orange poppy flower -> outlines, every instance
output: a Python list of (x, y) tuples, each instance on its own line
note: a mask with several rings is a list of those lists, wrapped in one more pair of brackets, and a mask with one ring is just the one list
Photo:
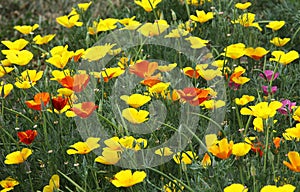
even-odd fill
[(208, 97), (209, 91), (207, 90), (191, 87), (187, 87), (182, 90), (177, 90), (177, 92), (180, 96), (181, 100), (188, 102), (192, 105), (194, 106), (198, 106), (199, 105), (203, 102), (208, 99)]
[(28, 145), (32, 143), (37, 135), (39, 133), (35, 130), (25, 130), (27, 131), (19, 132), (17, 134), (18, 138), (19, 136), (20, 142), (21, 142)]
[(290, 151), (288, 154), (288, 157), (290, 161), (290, 163), (286, 161), (283, 161), (283, 164), (289, 168), (291, 170), (295, 172), (300, 172), (300, 157), (298, 152), (294, 151)]
[(162, 81), (155, 76), (152, 77), (145, 78), (142, 82), (141, 80), (141, 84), (145, 85), (146, 86), (151, 87), (156, 84)]
[(227, 138), (223, 138), (223, 139), (217, 142), (213, 145), (209, 147), (208, 151), (212, 153), (215, 156), (221, 159), (225, 159), (229, 158), (232, 153), (232, 149), (234, 144), (233, 141), (228, 142)]
[(75, 74), (73, 77), (69, 76), (67, 76), (60, 80), (60, 84), (64, 87), (74, 91), (76, 92), (80, 92), (86, 87), (88, 83), (90, 78), (88, 74)]
[(187, 75), (189, 77), (197, 79), (201, 76), (200, 75), (198, 71), (191, 68), (191, 67), (187, 67), (183, 69), (185, 75)]
[(98, 106), (94, 105), (96, 104), (92, 102), (82, 102), (84, 103), (74, 104), (75, 105), (71, 108), (71, 112), (72, 111), (78, 116), (82, 118), (86, 118), (90, 116), (92, 113)]
[(276, 149), (277, 149), (281, 146), (279, 145), (284, 142), (284, 139), (279, 137), (275, 137), (273, 140), (273, 143)]
[(50, 94), (46, 92), (42, 92), (40, 93), (39, 93), (34, 96), (34, 100), (25, 101), (25, 103), (29, 108), (40, 111), (42, 107), (42, 105), (45, 106), (47, 105), (50, 99)]
[(61, 97), (63, 96), (59, 96), (57, 97), (53, 97), (52, 100), (52, 104), (53, 108), (57, 110), (57, 111), (61, 111), (67, 104), (68, 103), (68, 99), (66, 98)]
[(130, 65), (129, 71), (142, 78), (151, 77), (152, 75), (158, 67), (158, 63), (156, 62), (150, 62), (146, 60), (144, 60), (139, 62), (138, 62), (131, 66)]

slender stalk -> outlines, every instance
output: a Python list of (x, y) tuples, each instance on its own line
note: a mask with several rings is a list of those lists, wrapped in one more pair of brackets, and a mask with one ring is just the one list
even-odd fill
[(266, 119), (265, 123), (266, 127), (265, 125), (266, 133), (265, 145), (264, 156), (264, 161), (263, 168), (263, 172), (266, 173), (267, 160), (268, 156), (268, 151), (269, 145), (268, 147), (269, 139), (269, 131), (268, 122)]

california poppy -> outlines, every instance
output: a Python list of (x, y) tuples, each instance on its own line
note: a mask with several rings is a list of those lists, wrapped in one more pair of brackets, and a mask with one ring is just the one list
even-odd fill
[(34, 100), (25, 101), (25, 103), (29, 108), (40, 111), (42, 107), (42, 105), (45, 106), (47, 105), (50, 99), (50, 97), (49, 93), (45, 92), (40, 92), (42, 93), (39, 93), (34, 96)]
[(71, 112), (72, 111), (78, 116), (82, 118), (86, 118), (90, 116), (92, 113), (98, 106), (94, 105), (96, 104), (92, 102), (82, 102), (84, 103), (74, 104), (75, 105), (71, 108)]
[(76, 74), (72, 77), (73, 76), (67, 76), (62, 79), (61, 79), (60, 83), (63, 87), (67, 88), (76, 92), (81, 92), (87, 85), (90, 79), (89, 75), (87, 74)]
[(63, 96), (59, 96), (57, 97), (53, 97), (52, 100), (52, 104), (53, 108), (57, 110), (57, 111), (61, 111), (67, 104), (68, 103), (68, 99), (66, 98), (61, 97)]
[(27, 131), (19, 132), (17, 134), (20, 140), (20, 142), (24, 143), (28, 145), (32, 143), (37, 135), (39, 133), (35, 130), (25, 130)]
[(150, 62), (146, 60), (145, 60), (138, 62), (131, 66), (130, 67), (129, 71), (142, 78), (144, 78), (152, 76), (152, 75), (158, 67), (158, 63), (156, 62)]

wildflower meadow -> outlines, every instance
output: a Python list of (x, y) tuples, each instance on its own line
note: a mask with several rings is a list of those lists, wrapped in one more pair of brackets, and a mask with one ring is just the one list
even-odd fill
[(21, 192), (73, 192), (123, 191), (138, 192), (142, 191), (189, 192), (294, 192), (300, 191), (300, 93), (299, 65), (300, 39), (300, 2), (296, 0), (143, 0), (43, 1), (14, 1), (1, 2), (0, 67), (0, 192), (12, 191)]

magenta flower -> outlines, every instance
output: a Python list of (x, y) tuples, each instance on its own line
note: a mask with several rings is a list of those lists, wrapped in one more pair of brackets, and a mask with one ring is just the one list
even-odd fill
[[(268, 86), (262, 86), (263, 91), (265, 95), (269, 95), (270, 93), (268, 89)], [(271, 94), (274, 94), (277, 90), (277, 86), (272, 86), (271, 89)]]
[(296, 102), (291, 102), (290, 100), (286, 99), (281, 101), (282, 105), (282, 107), (278, 109), (278, 112), (284, 115), (288, 115), (287, 114), (292, 112), (292, 107), (296, 106)]
[[(275, 73), (271, 70), (265, 70), (263, 74), (261, 72), (259, 75), (260, 77), (267, 80), (268, 81), (274, 81), (279, 75), (279, 73), (277, 72), (274, 74)], [(273, 73), (274, 75), (274, 76), (272, 80)]]

